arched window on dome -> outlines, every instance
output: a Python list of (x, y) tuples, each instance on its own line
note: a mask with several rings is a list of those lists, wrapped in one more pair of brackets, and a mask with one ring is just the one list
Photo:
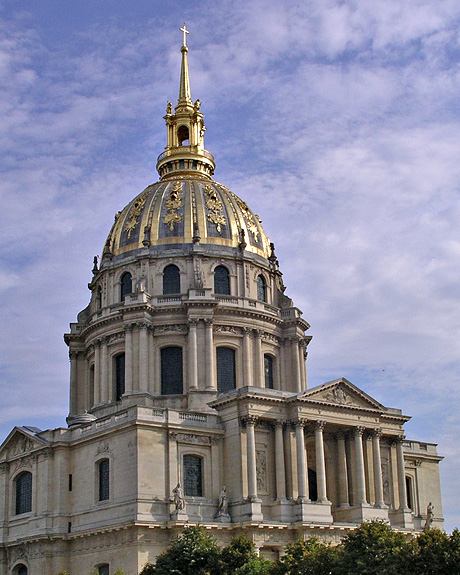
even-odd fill
[(15, 567), (13, 572), (14, 574), (15, 575), (28, 575), (28, 571), (27, 567), (23, 564), (20, 564)]
[(259, 275), (257, 278), (257, 299), (260, 301), (265, 302), (267, 301), (266, 290), (266, 283), (265, 279), (263, 275)]
[(220, 265), (215, 268), (214, 273), (214, 293), (224, 295), (230, 295), (230, 278), (228, 269), (224, 266)]
[(125, 355), (126, 354), (122, 353), (115, 356), (114, 361), (114, 378), (115, 400), (120, 401), (125, 391)]
[(192, 497), (203, 497), (203, 462), (202, 457), (194, 455), (183, 455), (183, 473), (184, 495)]
[(161, 391), (162, 395), (178, 395), (183, 394), (183, 359), (182, 348), (177, 346), (172, 346), (161, 349)]
[(178, 141), (180, 146), (188, 146), (189, 144), (189, 130), (187, 126), (183, 125), (181, 125), (178, 129), (177, 133)]
[(274, 360), (271, 355), (265, 354), (264, 357), (264, 368), (265, 388), (272, 389), (274, 388)]
[(18, 475), (15, 481), (16, 494), (15, 509), (16, 515), (28, 513), (32, 512), (32, 473), (25, 471)]
[(97, 566), (97, 571), (98, 575), (109, 575), (109, 564), (99, 564), (101, 565)]
[(236, 388), (235, 350), (227, 347), (218, 347), (216, 350), (217, 376), (217, 387), (218, 393), (226, 393)]
[(122, 303), (125, 299), (126, 295), (131, 294), (132, 292), (132, 277), (131, 273), (127, 272), (125, 272), (121, 277), (120, 300)]
[(170, 264), (164, 268), (163, 273), (163, 294), (167, 295), (170, 294), (181, 294), (180, 283), (180, 271), (178, 267), (174, 264)]

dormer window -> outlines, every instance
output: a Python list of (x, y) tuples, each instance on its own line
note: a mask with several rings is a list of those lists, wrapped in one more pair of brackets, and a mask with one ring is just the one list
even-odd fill
[(187, 126), (183, 125), (181, 125), (178, 129), (177, 135), (178, 137), (178, 141), (180, 146), (185, 145), (189, 145), (189, 130)]

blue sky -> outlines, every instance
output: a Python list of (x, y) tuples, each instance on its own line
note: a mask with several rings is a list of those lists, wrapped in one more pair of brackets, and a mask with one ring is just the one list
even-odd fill
[(88, 301), (93, 255), (100, 254), (115, 213), (147, 185), (157, 180), (155, 163), (165, 144), (164, 112), (167, 100), (177, 101), (182, 23), (187, 22), (192, 96), (201, 99), (207, 127), (206, 146), (217, 159), (216, 179), (246, 200), (259, 215), (277, 251), (288, 292), (312, 327), (307, 367), (310, 387), (343, 375), (384, 404), (414, 416), (407, 426), (407, 437), (436, 442), (445, 459), (441, 466), (444, 512), (447, 530), (460, 525), (460, 502), (458, 497), (460, 414), (459, 360), (460, 356), (460, 105), (460, 3), (456, 0), (315, 1), (187, 2), (99, 0), (49, 1), (0, 1), (0, 155), (1, 161), (0, 298), (0, 437), (4, 438), (14, 425), (30, 424), (45, 428), (64, 425), (68, 406), (68, 356), (62, 335)]

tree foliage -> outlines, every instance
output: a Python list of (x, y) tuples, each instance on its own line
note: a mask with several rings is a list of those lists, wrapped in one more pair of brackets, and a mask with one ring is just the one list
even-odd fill
[(323, 543), (314, 537), (305, 540), (300, 539), (295, 543), (287, 546), (285, 555), (280, 560), (275, 563), (271, 571), (272, 575), (329, 575), (334, 572), (337, 566), (338, 556), (338, 549)]
[(141, 575), (209, 575), (217, 571), (217, 567), (219, 552), (217, 544), (214, 538), (206, 533), (203, 528), (198, 526), (186, 528), (180, 536), (172, 542), (168, 549), (159, 555), (154, 566), (147, 564), (141, 572)]

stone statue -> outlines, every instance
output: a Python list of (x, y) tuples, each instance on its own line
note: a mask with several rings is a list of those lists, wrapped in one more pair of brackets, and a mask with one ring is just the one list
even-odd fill
[(429, 530), (431, 527), (433, 523), (434, 519), (434, 506), (431, 501), (428, 503), (426, 514), (427, 516), (424, 530)]
[(169, 100), (167, 103), (166, 115), (171, 115), (172, 113), (172, 104)]
[(176, 512), (183, 511), (185, 508), (185, 501), (180, 483), (179, 482), (173, 490), (173, 501), (175, 505), (176, 511)]
[(219, 496), (219, 499), (218, 514), (222, 514), (227, 515), (228, 513), (228, 498), (226, 488), (227, 487), (223, 486)]

